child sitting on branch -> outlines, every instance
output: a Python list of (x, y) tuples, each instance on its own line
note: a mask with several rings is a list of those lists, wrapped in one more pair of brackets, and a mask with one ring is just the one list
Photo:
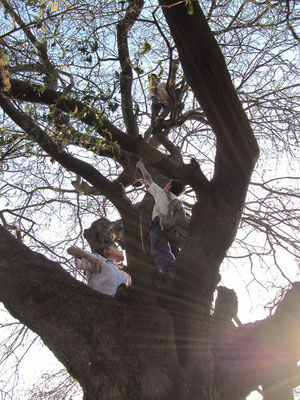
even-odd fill
[(71, 255), (75, 257), (75, 265), (77, 269), (84, 270), (87, 275), (87, 283), (89, 287), (99, 292), (110, 296), (114, 296), (119, 286), (125, 284), (127, 287), (131, 285), (131, 276), (122, 271), (121, 264), (124, 260), (124, 256), (122, 251), (118, 249), (116, 245), (112, 242), (103, 246), (92, 254), (74, 246), (67, 249), (67, 252)]

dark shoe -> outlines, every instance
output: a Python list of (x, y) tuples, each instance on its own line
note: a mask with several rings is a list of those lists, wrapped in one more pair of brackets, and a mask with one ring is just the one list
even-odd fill
[(122, 300), (127, 299), (128, 295), (128, 291), (127, 287), (124, 283), (118, 286), (120, 287), (117, 288), (115, 296), (117, 300)]

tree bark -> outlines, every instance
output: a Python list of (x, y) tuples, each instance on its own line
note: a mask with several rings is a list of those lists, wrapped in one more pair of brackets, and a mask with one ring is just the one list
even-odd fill
[[(201, 399), (229, 399), (240, 400), (262, 383), (272, 393), (280, 383), (291, 386), (297, 384), (299, 376), (295, 363), (299, 356), (300, 284), (295, 285), (287, 294), (273, 317), (237, 328), (228, 321), (236, 311), (235, 302), (225, 300), (223, 294), (221, 304), (216, 306), (215, 318), (210, 316), (212, 333), (208, 335), (210, 341), (204, 340), (200, 318), (187, 326), (182, 318), (181, 333), (193, 342), (187, 341), (187, 357), (182, 359), (178, 350), (173, 321), (167, 304), (176, 300), (171, 285), (160, 286), (160, 293), (155, 295), (155, 288), (143, 294), (134, 288), (128, 290), (127, 296), (114, 298), (99, 294), (73, 278), (57, 264), (30, 250), (3, 228), (0, 228), (0, 299), (12, 315), (39, 335), (54, 354), (65, 366), (69, 372), (82, 385), (85, 399), (94, 400), (101, 398), (110, 399)], [(205, 370), (215, 379), (209, 388), (209, 377), (198, 379)], [(205, 363), (213, 355), (211, 367)], [(277, 379), (289, 376), (289, 382)], [(271, 386), (270, 379), (276, 380), (276, 385)], [(175, 321), (180, 321), (180, 314)], [(276, 370), (280, 372), (273, 376)]]
[(33, 252), (14, 238), (2, 227), (0, 233), (0, 298), (10, 313), (39, 335), (54, 354), (65, 366), (69, 372), (82, 386), (86, 399), (92, 400), (101, 398), (110, 399), (168, 399), (186, 391), (182, 374), (182, 367), (178, 364), (171, 318), (165, 310), (153, 301), (153, 296), (141, 296), (132, 290), (127, 298), (122, 300), (99, 294), (73, 278), (56, 263), (49, 261), (43, 256)]

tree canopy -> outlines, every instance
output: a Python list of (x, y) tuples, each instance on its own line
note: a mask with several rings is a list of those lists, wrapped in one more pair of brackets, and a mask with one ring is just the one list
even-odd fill
[[(0, 290), (0, 298), (10, 314), (39, 336), (83, 388), (85, 400), (120, 398), (242, 399), (260, 385), (264, 399), (292, 399), (292, 391), (298, 384), (299, 318), (299, 286), (293, 283), (299, 279), (299, 49), (300, 35), (298, 31), (300, 8), (295, 1), (170, 1), (70, 2), (33, 0), (12, 2), (0, 0), (3, 14), (0, 35), (1, 176)], [(176, 261), (176, 277), (171, 285), (157, 286), (154, 266), (150, 258), (147, 228), (151, 218), (152, 200), (147, 194), (134, 165), (142, 158), (159, 185), (171, 178), (182, 180), (188, 187), (184, 202), (192, 217), (187, 241)], [(125, 250), (133, 284), (126, 302), (108, 299), (69, 279), (78, 275), (65, 249), (74, 243), (86, 248), (85, 238), (94, 250), (99, 239), (99, 221), (88, 227), (101, 217), (116, 222), (110, 232)], [(148, 90), (148, 73), (156, 73), (166, 84), (171, 100), (170, 109), (151, 125), (151, 108)], [(222, 288), (214, 304), (217, 285), (228, 286), (240, 295), (248, 293), (250, 301), (244, 306), (269, 309), (270, 317), (252, 324), (254, 317), (237, 319), (237, 299), (232, 291)], [(112, 373), (118, 363), (132, 374)], [(154, 364), (163, 359), (163, 372), (158, 373)], [(100, 353), (92, 355), (88, 340)], [(152, 379), (158, 381), (158, 389), (153, 389)], [(19, 338), (25, 328), (18, 325)], [(129, 347), (135, 348), (135, 357), (129, 352)], [(242, 353), (243, 342), (250, 344)], [(111, 356), (116, 347), (119, 355)], [(279, 336), (283, 344), (272, 337)]]

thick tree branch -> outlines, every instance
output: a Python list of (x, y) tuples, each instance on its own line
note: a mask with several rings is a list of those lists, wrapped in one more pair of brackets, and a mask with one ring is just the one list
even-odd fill
[[(131, 161), (132, 155), (123, 151), (120, 147), (110, 141), (106, 139), (99, 139), (98, 137), (89, 135), (73, 129), (71, 125), (68, 123), (64, 126), (60, 126), (61, 130), (54, 133), (55, 137), (55, 141), (63, 147), (70, 145), (74, 145), (92, 152), (98, 156), (105, 157), (116, 160), (125, 169), (123, 170), (131, 170), (131, 174), (127, 171), (127, 174), (131, 175), (126, 185), (122, 186), (126, 186), (134, 181), (133, 175), (134, 171), (132, 164), (136, 161), (136, 157)], [(59, 113), (66, 115), (61, 112)]]
[[(189, 14), (186, 5), (180, 2), (175, 4), (170, 0), (161, 0), (160, 3), (176, 45), (185, 76), (195, 95), (204, 111), (205, 115), (217, 138), (217, 145), (214, 177), (211, 184), (201, 193), (203, 186), (198, 190), (198, 195), (202, 202), (195, 204), (189, 232), (185, 247), (177, 260), (179, 273), (188, 278), (185, 282), (186, 287), (179, 289), (188, 293), (204, 305), (203, 297), (207, 301), (204, 307), (209, 312), (212, 295), (219, 278), (218, 270), (223, 259), (235, 236), (240, 219), (249, 182), (258, 154), (258, 147), (247, 118), (232, 84), (223, 56), (203, 14), (198, 2), (190, 2), (193, 12)], [(187, 271), (186, 265), (197, 266), (191, 271)], [(192, 256), (197, 253), (197, 257)]]
[(171, 7), (173, 0), (160, 0), (161, 5), (177, 47), (185, 75), (199, 102), (217, 138), (217, 152), (215, 178), (232, 179), (242, 182), (248, 182), (258, 155), (258, 147), (251, 128), (236, 93), (227, 70), (224, 58), (201, 10), (198, 2), (192, 2), (193, 13), (189, 14), (186, 6), (181, 4)]
[(124, 120), (128, 134), (137, 137), (138, 135), (138, 128), (136, 118), (133, 109), (133, 102), (131, 88), (132, 90), (132, 80), (133, 76), (129, 52), (128, 39), (128, 34), (134, 23), (140, 14), (144, 4), (144, 0), (130, 0), (126, 12), (125, 17), (117, 24), (117, 37), (119, 57), (121, 68), (121, 74), (120, 81), (121, 91), (122, 111)]
[(32, 119), (22, 112), (16, 109), (12, 103), (0, 92), (0, 105), (10, 118), (49, 154), (65, 168), (84, 178), (109, 199), (110, 199), (120, 212), (125, 212), (130, 214), (130, 210), (133, 211), (133, 209), (130, 201), (126, 198), (122, 188), (119, 184), (112, 183), (89, 164), (74, 157), (69, 154), (49, 138), (49, 137), (38, 125), (34, 123)]
[(251, 391), (262, 385), (268, 394), (267, 399), (291, 399), (286, 394), (291, 392), (292, 388), (300, 384), (297, 363), (300, 357), (300, 283), (295, 283), (292, 289), (287, 292), (274, 315), (263, 320), (236, 328), (226, 329), (219, 337), (219, 341), (214, 343), (214, 356), (218, 379), (219, 390), (225, 394), (225, 398), (232, 399), (232, 392), (238, 395), (233, 399), (242, 399)]
[(232, 319), (236, 317), (237, 313), (238, 307), (237, 297), (234, 291), (226, 288), (227, 287), (218, 286), (218, 296), (216, 301), (214, 313), (212, 317), (211, 328), (211, 334), (214, 341), (219, 340), (226, 334), (226, 330), (233, 328)]
[(120, 322), (120, 314), (125, 312), (115, 299), (101, 294), (74, 279), (56, 263), (48, 260), (43, 256), (30, 250), (24, 245), (12, 237), (4, 228), (0, 226), (0, 299), (12, 315), (39, 335), (48, 347), (85, 389), (89, 386), (94, 387), (96, 381), (101, 388), (106, 380), (112, 381), (112, 374), (117, 374), (117, 368), (107, 368), (114, 363), (111, 356), (111, 349), (116, 348), (120, 341), (117, 326)]
[(145, 162), (153, 166), (165, 176), (175, 179), (180, 179), (193, 187), (198, 188), (207, 185), (207, 181), (202, 173), (198, 176), (194, 173), (192, 178), (190, 174), (185, 172), (185, 169), (176, 165), (167, 157), (147, 143), (140, 137), (136, 138), (125, 134), (101, 115), (99, 122), (99, 116), (96, 111), (88, 109), (87, 107), (78, 101), (64, 97), (58, 92), (46, 88), (42, 93), (39, 90), (40, 86), (26, 83), (17, 80), (11, 79), (11, 85), (10, 96), (17, 99), (42, 104), (53, 105), (60, 110), (69, 113), (76, 113), (76, 117), (83, 122), (94, 127), (99, 134), (111, 142), (116, 141), (124, 151), (134, 154), (140, 158), (144, 158)]

